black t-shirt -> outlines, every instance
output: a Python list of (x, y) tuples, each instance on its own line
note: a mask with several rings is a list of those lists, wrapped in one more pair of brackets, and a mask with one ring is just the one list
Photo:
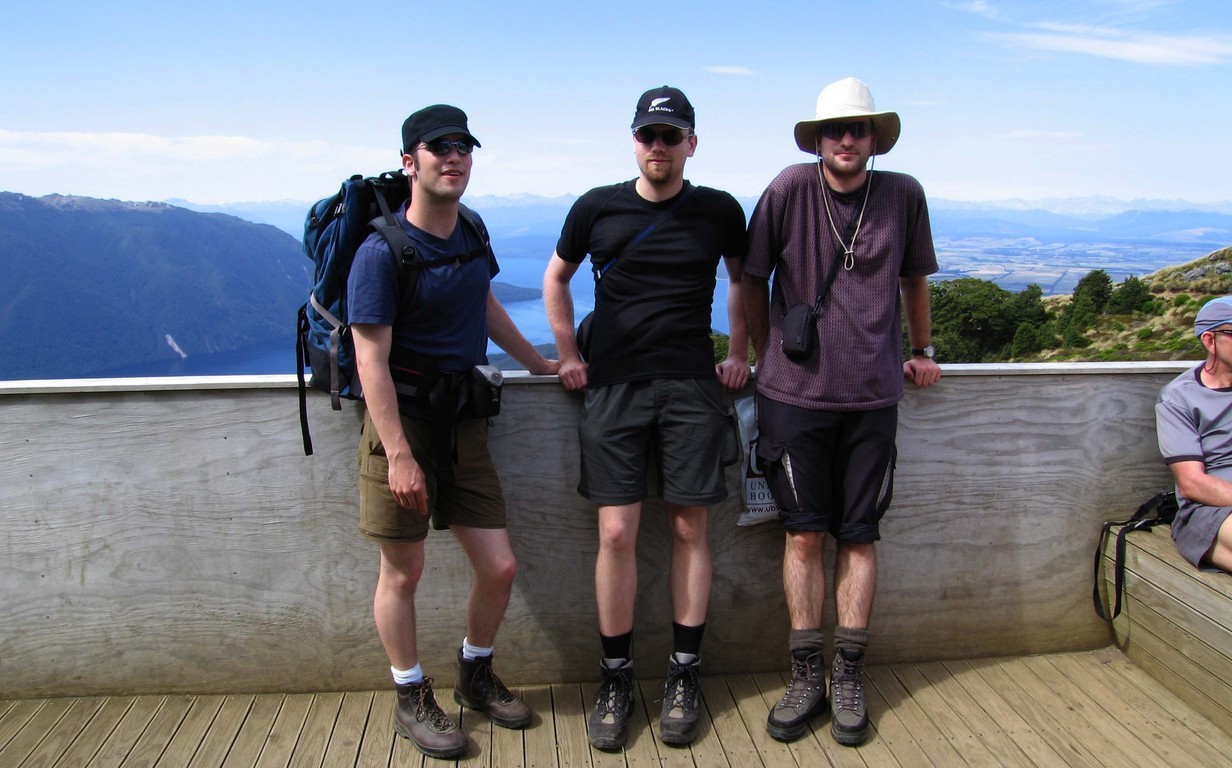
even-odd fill
[(630, 251), (624, 248), (677, 199), (656, 203), (643, 200), (632, 181), (590, 190), (575, 202), (565, 221), (555, 252), (563, 260), (580, 265), (589, 253), (593, 264), (601, 267), (615, 258), (596, 286), (596, 297), (588, 375), (591, 386), (598, 386), (649, 378), (701, 378), (714, 375), (713, 347), (710, 341), (711, 309), (719, 260), (724, 257), (745, 258), (746, 234), (744, 212), (731, 194), (706, 187), (693, 187), (692, 194)]

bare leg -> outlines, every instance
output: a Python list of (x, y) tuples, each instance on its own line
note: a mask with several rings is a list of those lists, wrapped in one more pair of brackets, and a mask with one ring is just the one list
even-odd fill
[(380, 546), (381, 560), (374, 602), (374, 616), (379, 636), (392, 666), (406, 671), (418, 664), (414, 597), (424, 566), (424, 541), (412, 542), (382, 542)]
[(836, 593), (837, 615), (839, 625), (855, 629), (867, 629), (871, 613), (877, 578), (877, 564), (874, 544), (846, 544), (839, 542), (836, 560)]
[(636, 544), (642, 506), (640, 502), (635, 504), (615, 506), (600, 506), (598, 510), (599, 522), (599, 549), (595, 569), (595, 584), (600, 634), (607, 636), (617, 636), (632, 631), (637, 579)]
[(712, 575), (710, 550), (707, 530), (708, 506), (682, 506), (668, 503), (667, 507), (672, 536), (671, 584), (674, 620), (681, 625), (697, 626), (706, 622)]
[(788, 611), (792, 629), (806, 629), (821, 628), (822, 610), (825, 592), (824, 555), (824, 532), (788, 532), (786, 536), (786, 543), (783, 564), (783, 581)]
[(475, 574), (467, 606), (467, 638), (473, 646), (492, 647), (507, 608), (517, 567), (516, 559), (510, 545), (507, 529), (488, 529), (459, 526), (450, 527), (469, 559)]
[(1214, 544), (1208, 554), (1208, 559), (1212, 565), (1226, 572), (1232, 573), (1232, 516), (1228, 516), (1221, 526)]

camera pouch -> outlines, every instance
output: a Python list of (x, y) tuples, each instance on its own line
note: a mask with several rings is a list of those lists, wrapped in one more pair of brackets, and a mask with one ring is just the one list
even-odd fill
[(576, 333), (576, 339), (579, 351), (583, 360), (589, 362), (590, 354), (590, 347), (594, 315), (593, 311), (585, 316), (579, 324)]
[(811, 355), (816, 344), (817, 331), (816, 326), (817, 315), (813, 307), (806, 303), (800, 303), (792, 307), (784, 314), (782, 324), (782, 350), (788, 358), (797, 361), (805, 359)]
[(466, 378), (458, 397), (458, 420), (490, 418), (499, 414), (502, 396), (503, 374), (495, 365), (475, 365)]

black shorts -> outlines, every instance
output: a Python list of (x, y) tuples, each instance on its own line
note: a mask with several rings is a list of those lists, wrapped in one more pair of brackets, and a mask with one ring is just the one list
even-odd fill
[(723, 501), (727, 496), (723, 467), (731, 452), (738, 450), (734, 416), (724, 404), (721, 387), (715, 377), (703, 379), (659, 379), (628, 382), (588, 389), (579, 431), (582, 459), (578, 493), (601, 506), (630, 504), (642, 501), (647, 495), (647, 471), (653, 456), (659, 480), (658, 494), (666, 501), (684, 506), (706, 506)]
[(836, 412), (807, 410), (757, 395), (759, 435), (758, 454), (766, 468), (767, 482), (780, 508), (780, 522), (790, 532), (828, 532), (841, 542), (870, 543), (880, 540), (879, 523), (891, 503), (896, 455), (897, 405), (869, 411)]

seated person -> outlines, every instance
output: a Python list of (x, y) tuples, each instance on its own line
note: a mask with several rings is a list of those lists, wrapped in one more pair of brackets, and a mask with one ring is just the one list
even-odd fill
[(1161, 390), (1156, 406), (1158, 448), (1175, 477), (1179, 508), (1171, 529), (1173, 538), (1182, 556), (1200, 569), (1232, 572), (1232, 295), (1211, 300), (1200, 309), (1195, 320), (1195, 332), (1206, 351), (1206, 359), (1203, 364), (1178, 376)]

